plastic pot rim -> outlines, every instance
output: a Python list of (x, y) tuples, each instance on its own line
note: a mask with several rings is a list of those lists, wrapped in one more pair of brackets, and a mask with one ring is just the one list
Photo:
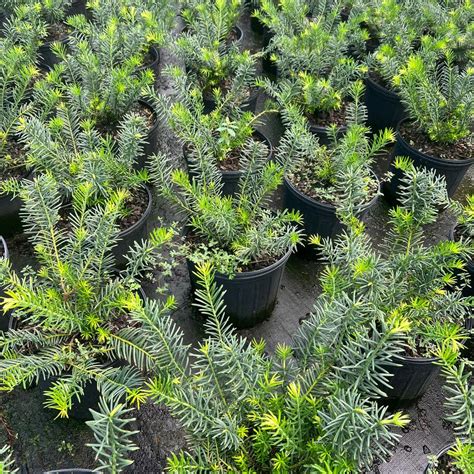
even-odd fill
[(133, 225), (122, 231), (118, 235), (118, 239), (122, 239), (126, 237), (131, 233), (135, 231), (139, 227), (141, 227), (151, 214), (153, 202), (153, 198), (150, 187), (146, 184), (141, 185), (145, 190), (147, 194), (148, 198), (148, 203), (146, 208), (139, 220), (133, 224)]
[(435, 156), (427, 154), (418, 150), (412, 146), (404, 139), (400, 133), (400, 126), (406, 122), (413, 122), (409, 118), (405, 118), (400, 120), (396, 128), (396, 140), (398, 141), (412, 153), (421, 157), (426, 160), (431, 161), (437, 164), (443, 165), (450, 164), (452, 168), (457, 167), (466, 167), (466, 165), (474, 164), (474, 158), (458, 159), (445, 159)]
[(401, 100), (398, 94), (395, 92), (383, 86), (376, 81), (371, 78), (369, 74), (366, 78), (366, 82), (371, 84), (369, 85), (379, 93), (383, 94), (386, 98), (394, 102), (400, 102)]
[[(137, 71), (140, 72), (148, 69), (152, 69), (160, 63), (161, 58), (159, 49), (153, 45), (150, 45), (149, 49), (148, 51), (153, 58), (152, 62), (147, 64), (144, 64), (137, 68)], [(157, 121), (155, 116), (155, 120), (157, 123)]]
[[(318, 201), (311, 197), (303, 193), (298, 189), (294, 185), (285, 175), (284, 178), (284, 183), (289, 189), (292, 192), (302, 199), (306, 203), (314, 207), (322, 209), (327, 212), (336, 213), (336, 206), (332, 204), (328, 204)], [(377, 184), (377, 192), (375, 196), (367, 203), (362, 206), (359, 213), (364, 211), (372, 207), (377, 202), (379, 195), (381, 191), (381, 186), (380, 181), (376, 175), (372, 172), (373, 176), (376, 178)]]

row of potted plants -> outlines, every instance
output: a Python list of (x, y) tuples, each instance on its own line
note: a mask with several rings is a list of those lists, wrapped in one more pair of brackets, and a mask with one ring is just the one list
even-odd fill
[[(127, 52), (114, 32), (132, 30), (128, 22), (114, 16), (113, 1), (92, 2), (92, 21), (76, 16), (67, 21), (74, 29), (66, 45), (55, 44), (52, 49), (60, 61), (43, 77), (36, 71), (33, 52), (24, 69), (33, 73), (23, 87), (29, 95), (16, 88), (14, 67), (5, 83), (18, 97), (7, 139), (25, 153), (22, 172), (2, 183), (3, 190), (15, 196), (40, 267), (17, 275), (5, 259), (2, 274), (7, 290), (3, 309), (11, 311), (10, 330), (1, 339), (0, 377), (5, 388), (36, 383), (44, 384), (47, 405), (63, 416), (83, 409), (77, 399), (102, 399), (90, 425), (96, 434), (101, 469), (118, 472), (128, 464), (132, 433), (124, 428), (129, 408), (151, 398), (170, 405), (193, 439), (193, 456), (177, 455), (169, 461), (172, 468), (198, 471), (217, 465), (226, 470), (260, 469), (271, 466), (284, 472), (304, 469), (318, 458), (326, 459), (326, 468), (351, 472), (386, 454), (385, 442), (397, 440), (387, 428), (407, 423), (401, 414), (390, 415), (366, 398), (412, 399), (420, 395), (437, 369), (438, 346), (459, 348), (468, 335), (463, 325), (471, 303), (463, 297), (463, 264), (471, 255), (466, 238), (472, 237), (472, 209), (452, 202), (460, 223), (452, 241), (432, 247), (422, 246), (422, 228), (436, 218), (437, 207), (448, 205), (444, 179), (416, 168), (406, 160), (394, 160), (400, 204), (391, 211), (392, 234), (383, 258), (374, 250), (358, 219), (374, 202), (381, 186), (370, 168), (374, 158), (395, 137), (387, 128), (372, 136), (366, 122), (363, 84), (359, 79), (347, 83), (344, 130), (336, 122), (319, 136), (293, 94), (291, 77), (276, 84), (255, 80), (255, 57), (239, 48), (236, 22), (242, 8), (241, 2), (186, 1), (181, 15), (187, 26), (175, 45), (187, 68), (166, 70), (178, 93), (173, 103), (154, 91), (152, 70), (141, 68), (147, 44), (143, 39)], [(261, 344), (249, 347), (229, 328), (226, 318), (239, 327), (249, 327), (272, 313), (285, 262), (303, 239), (303, 227), (308, 235), (317, 232), (329, 265), (323, 280), (324, 293), (291, 349), (283, 347), (270, 361)], [(140, 295), (140, 280), (151, 267), (171, 271), (160, 249), (172, 245), (173, 229), (152, 231), (149, 241), (142, 241), (152, 196), (145, 184), (150, 179), (159, 193), (176, 204), (186, 216), (184, 251), (198, 308), (207, 318), (208, 337), (198, 349), (197, 358), (189, 360), (182, 333), (166, 315), (174, 302), (159, 303)], [(166, 121), (183, 143), (187, 167), (182, 169), (162, 153), (152, 155), (150, 171), (143, 170), (143, 159), (157, 149), (149, 133), (158, 117)], [(472, 120), (470, 72), (453, 70), (448, 53), (448, 83), (468, 92), (462, 96), (461, 121)], [(254, 126), (277, 109), (286, 127), (277, 150)], [(261, 84), (276, 100), (261, 113), (256, 113), (251, 94)], [(271, 209), (271, 194), (284, 182), (287, 202), (282, 210)], [(355, 408), (367, 411), (373, 427), (361, 434), (362, 418), (349, 419)], [(23, 47), (7, 27), (3, 43), (5, 50)], [(307, 52), (297, 40), (291, 58), (293, 69)], [(314, 76), (297, 73), (303, 91), (314, 86)], [(460, 123), (439, 121), (446, 132)], [(37, 177), (27, 180), (25, 171), (33, 170)], [(419, 377), (417, 365), (429, 368)], [(402, 366), (391, 368), (395, 356)]]

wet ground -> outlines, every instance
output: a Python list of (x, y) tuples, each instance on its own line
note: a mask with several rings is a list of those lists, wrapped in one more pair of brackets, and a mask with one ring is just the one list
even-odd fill
[[(75, 467), (92, 468), (94, 464), (93, 453), (85, 444), (92, 441), (91, 433), (84, 424), (70, 420), (55, 420), (52, 414), (42, 409), (42, 396), (38, 388), (25, 391), (16, 390), (12, 393), (0, 395), (0, 446), (7, 442), (13, 446), (17, 462), (22, 473), (37, 473), (56, 468)], [(402, 432), (402, 438), (389, 462), (374, 466), (373, 472), (392, 474), (421, 474), (425, 468), (427, 454), (435, 453), (452, 440), (452, 432), (449, 425), (443, 422), (442, 396), (438, 380), (421, 400), (406, 409), (412, 421), (409, 427)], [(296, 255), (289, 260), (281, 286), (278, 303), (271, 318), (250, 330), (240, 331), (245, 336), (265, 339), (270, 350), (279, 342), (290, 343), (301, 319), (307, 316), (319, 292), (318, 275), (322, 267), (319, 263), (306, 260)], [(140, 474), (160, 473), (164, 469), (166, 457), (172, 452), (185, 447), (184, 435), (178, 424), (171, 418), (165, 408), (149, 404), (143, 407), (136, 415), (135, 429), (141, 431), (135, 440), (141, 449), (134, 454), (135, 463), (128, 471)], [(189, 283), (186, 266), (180, 265), (176, 270), (171, 289), (177, 300), (177, 308), (173, 316), (185, 332), (187, 341), (195, 344), (202, 336), (202, 323), (191, 311)], [(386, 231), (388, 205), (381, 199), (366, 218), (367, 228), (375, 243), (380, 242)], [(169, 131), (160, 126), (158, 143), (160, 150), (171, 154), (178, 160), (182, 160), (181, 147)], [(432, 242), (446, 237), (453, 223), (453, 217), (445, 212), (427, 232), (427, 240)], [(177, 217), (166, 203), (157, 198), (152, 221), (159, 217), (163, 218), (165, 223), (174, 221)], [(14, 242), (9, 242), (14, 265), (19, 268), (30, 260), (26, 249)], [(278, 121), (270, 120), (261, 130), (274, 141), (280, 133)], [(459, 198), (472, 191), (474, 174), (471, 170), (458, 193)], [(252, 35), (248, 27), (248, 22), (242, 22), (246, 40), (253, 47), (258, 44), (259, 38)], [(158, 88), (164, 93), (172, 94), (172, 87), (166, 79), (158, 78)], [(383, 156), (377, 164), (377, 173), (380, 177), (388, 167), (388, 156)], [(175, 62), (169, 51), (162, 51), (162, 65)], [(153, 287), (146, 288), (148, 296), (153, 296)], [(274, 202), (279, 203), (278, 194)]]

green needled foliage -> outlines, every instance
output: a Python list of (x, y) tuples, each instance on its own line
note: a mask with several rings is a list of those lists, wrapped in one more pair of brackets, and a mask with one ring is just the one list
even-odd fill
[(419, 53), (413, 55), (408, 58), (406, 66), (402, 68), (394, 80), (401, 98), (405, 105), (410, 118), (416, 123), (424, 134), (433, 142), (449, 144), (471, 136), (474, 112), (474, 71), (471, 67), (464, 71), (454, 65), (452, 52), (447, 51), (443, 63), (436, 62), (433, 58), (429, 59)]
[(331, 130), (332, 143), (329, 147), (319, 145), (317, 137), (310, 132), (307, 119), (302, 115), (302, 110), (291, 103), (283, 93), (278, 98), (283, 109), (282, 115), (286, 128), (278, 148), (278, 156), (285, 158), (285, 172), (289, 180), (303, 192), (312, 198), (339, 206), (344, 202), (345, 213), (357, 214), (378, 192), (378, 182), (370, 167), (379, 152), (394, 140), (393, 133), (387, 129), (371, 137), (369, 128), (365, 125), (366, 117), (366, 109), (362, 102), (364, 87), (361, 82), (354, 82), (350, 90), (351, 102), (347, 110), (347, 129), (340, 134), (334, 125)]
[(15, 148), (18, 140), (16, 130), (20, 120), (26, 113), (32, 110), (33, 104), (29, 101), (34, 80), (38, 77), (39, 72), (35, 65), (35, 59), (36, 47), (30, 43), (28, 37), (23, 39), (23, 43), (17, 43), (13, 29), (21, 30), (25, 25), (23, 21), (16, 18), (11, 22), (4, 38), (0, 38), (0, 169), (4, 173), (24, 166), (23, 156), (17, 156)]
[[(296, 226), (301, 223), (301, 217), (298, 213), (287, 211), (270, 211), (268, 207), (271, 194), (281, 184), (283, 176), (283, 167), (273, 161), (267, 161), (268, 152), (264, 144), (254, 141), (250, 141), (242, 147), (240, 162), (242, 170), (238, 191), (235, 196), (225, 196), (221, 195), (222, 185), (222, 177), (211, 149), (204, 147), (195, 153), (197, 176), (191, 178), (185, 170), (173, 167), (169, 158), (162, 154), (152, 156), (151, 177), (161, 195), (165, 197), (185, 215), (189, 229), (195, 240), (190, 242), (186, 254), (192, 261), (211, 260), (219, 271), (228, 274), (233, 274), (244, 266), (269, 262), (279, 259), (289, 251), (295, 249), (301, 239), (301, 231)], [(292, 159), (288, 156), (282, 159)]]
[(45, 22), (49, 27), (64, 20), (65, 20), (68, 10), (72, 4), (72, 0), (41, 0), (43, 1), (35, 0), (5, 0), (6, 5), (5, 7), (8, 11), (12, 12), (18, 8), (22, 8), (24, 7), (31, 8), (35, 16)]
[[(404, 426), (408, 420), (399, 413), (388, 415), (385, 408), (380, 408), (368, 397), (377, 396), (368, 383), (384, 360), (400, 350), (405, 324), (403, 319), (392, 320), (388, 326), (378, 329), (381, 339), (370, 348), (358, 343), (358, 359), (340, 349), (351, 346), (352, 336), (367, 337), (369, 329), (365, 327), (364, 307), (343, 298), (338, 301), (326, 299), (315, 307), (315, 311), (325, 315), (334, 329), (332, 339), (325, 330), (313, 330), (313, 324), (304, 324), (299, 332), (296, 351), (287, 345), (278, 345), (274, 355), (267, 355), (264, 341), (249, 342), (237, 335), (225, 318), (222, 289), (216, 286), (213, 267), (204, 262), (196, 267), (201, 286), (196, 292), (196, 305), (205, 317), (206, 337), (189, 357), (189, 370), (178, 374), (174, 371), (163, 371), (148, 383), (148, 394), (157, 401), (166, 404), (187, 431), (189, 451), (173, 454), (169, 460), (169, 472), (327, 472), (352, 473), (370, 465), (376, 457), (385, 456), (398, 437), (390, 431), (393, 426)], [(341, 370), (351, 360), (355, 361), (349, 370), (352, 377), (339, 376)], [(169, 333), (177, 330), (174, 322), (168, 318)], [(337, 326), (342, 319), (350, 330), (344, 331)], [(311, 354), (311, 359), (303, 359), (301, 349)], [(337, 311), (338, 318), (332, 318)]]
[[(454, 430), (456, 437), (454, 444), (447, 453), (453, 464), (457, 468), (464, 474), (474, 474), (474, 388), (470, 382), (472, 376), (473, 362), (461, 358), (447, 345), (442, 345), (437, 354), (445, 380), (444, 388), (447, 396), (445, 406), (448, 412), (446, 419), (454, 424)], [(434, 474), (438, 473), (436, 458), (431, 457), (432, 467), (429, 472)]]
[[(13, 270), (8, 260), (1, 260), (1, 282), (6, 291), (2, 303), (4, 311), (10, 311), (17, 324), (14, 328), (0, 336), (0, 389), (10, 391), (17, 387), (26, 388), (42, 379), (50, 379), (51, 383), (45, 392), (45, 406), (57, 411), (58, 417), (67, 417), (73, 404), (81, 400), (87, 383), (94, 382), (104, 399), (101, 410), (117, 402), (139, 405), (143, 399), (139, 390), (143, 383), (142, 372), (153, 373), (160, 369), (160, 350), (155, 349), (156, 340), (147, 337), (147, 331), (157, 325), (151, 315), (143, 316), (145, 306), (158, 318), (170, 310), (174, 304), (172, 297), (162, 302), (145, 302), (139, 293), (140, 281), (150, 269), (161, 269), (164, 276), (169, 273), (170, 267), (161, 254), (169, 245), (174, 233), (172, 229), (160, 228), (152, 231), (148, 240), (134, 243), (127, 255), (127, 267), (119, 273), (114, 268), (114, 261), (111, 252), (117, 241), (119, 231), (117, 220), (122, 214), (126, 192), (118, 190), (112, 193), (102, 205), (89, 206), (94, 190), (91, 184), (84, 182), (75, 189), (72, 195), (72, 209), (68, 227), (64, 226), (61, 217), (62, 201), (58, 184), (47, 174), (17, 185), (16, 191), (25, 203), (22, 212), (25, 230), (34, 248), (39, 268), (25, 267), (20, 275)], [(117, 422), (118, 433), (107, 433), (111, 440), (123, 435), (121, 428), (123, 411), (108, 413), (102, 411), (103, 416), (108, 416), (108, 426)], [(108, 452), (99, 450), (98, 456), (105, 456), (105, 462), (117, 462), (108, 458)], [(102, 418), (96, 413), (96, 421)]]
[(14, 466), (15, 462), (12, 451), (9, 446), (5, 445), (6, 446), (0, 447), (0, 472), (3, 474), (15, 474), (20, 471)]
[[(147, 128), (144, 118), (134, 113), (128, 113), (118, 127), (118, 133), (113, 139), (111, 135), (102, 136), (90, 120), (81, 121), (79, 112), (74, 101), (61, 102), (57, 105), (54, 116), (43, 118), (32, 115), (21, 120), (19, 133), (26, 152), (26, 165), (39, 173), (50, 173), (61, 186), (68, 197), (83, 181), (93, 186), (93, 198), (97, 201), (102, 201), (118, 189), (124, 189), (131, 193), (147, 180), (147, 171), (135, 171), (134, 166), (143, 151)], [(2, 183), (2, 187), (8, 187), (9, 183)]]
[[(428, 247), (424, 241), (424, 227), (436, 221), (440, 209), (448, 204), (444, 179), (429, 171), (416, 169), (408, 159), (398, 158), (395, 166), (404, 173), (401, 182), (398, 206), (390, 210), (390, 228), (383, 242), (382, 253), (375, 249), (361, 222), (342, 209), (341, 216), (349, 229), (334, 241), (312, 238), (313, 242), (320, 246), (329, 266), (323, 271), (322, 284), (324, 292), (336, 296), (341, 292), (348, 293), (357, 299), (361, 298), (365, 305), (373, 305), (381, 311), (385, 320), (400, 316), (409, 320), (407, 354), (418, 356), (432, 355), (440, 343), (449, 344), (455, 351), (459, 350), (466, 335), (464, 328), (465, 320), (472, 307), (472, 302), (462, 297), (461, 288), (456, 282), (455, 273), (464, 270), (463, 260), (473, 252), (464, 242), (442, 241)], [(452, 292), (446, 289), (452, 285)]]
[[(195, 85), (191, 83), (183, 70), (179, 68), (170, 68), (165, 72), (173, 80), (176, 96), (173, 102), (168, 98), (150, 91), (155, 107), (163, 121), (167, 123), (183, 144), (188, 160), (188, 166), (196, 172), (207, 166), (201, 160), (209, 158), (220, 166), (229, 160), (240, 159), (241, 150), (253, 143), (259, 142), (254, 136), (257, 125), (261, 124), (262, 118), (268, 111), (265, 110), (258, 114), (248, 111), (242, 112), (239, 105), (249, 92), (244, 84), (229, 92), (217, 102), (215, 109), (206, 114), (201, 90)], [(270, 151), (266, 149), (267, 156)]]

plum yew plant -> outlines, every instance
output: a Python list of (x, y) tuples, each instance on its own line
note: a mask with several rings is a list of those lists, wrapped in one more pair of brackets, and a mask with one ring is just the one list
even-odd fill
[(73, 0), (6, 0), (6, 9), (9, 11), (13, 11), (18, 8), (25, 7), (31, 8), (37, 18), (41, 19), (43, 21), (49, 26), (59, 23), (65, 20), (66, 17)]
[(107, 34), (97, 43), (92, 36), (85, 36), (81, 33), (76, 32), (70, 36), (67, 46), (60, 43), (54, 43), (53, 50), (63, 63), (56, 65), (56, 74), (48, 76), (49, 88), (62, 91), (63, 97), (69, 97), (75, 104), (76, 109), (82, 111), (82, 118), (94, 120), (97, 126), (112, 128), (118, 124), (126, 114), (138, 106), (138, 101), (143, 95), (146, 87), (154, 83), (154, 75), (151, 69), (138, 70), (142, 63), (142, 56), (139, 51), (120, 62), (116, 62), (116, 54), (120, 49)]
[(130, 58), (139, 55), (143, 63), (151, 46), (160, 47), (168, 38), (168, 32), (173, 28), (174, 9), (172, 3), (168, 0), (162, 0), (153, 5), (146, 2), (138, 2), (134, 0), (97, 0), (88, 4), (94, 20), (88, 21), (82, 14), (68, 18), (68, 24), (84, 38), (88, 38), (89, 42), (93, 45), (93, 49), (109, 60), (115, 65), (121, 64)]
[(188, 244), (187, 257), (196, 263), (203, 260), (212, 261), (218, 271), (231, 275), (248, 265), (263, 263), (278, 259), (297, 246), (301, 239), (301, 232), (296, 225), (302, 223), (298, 213), (287, 211), (270, 211), (268, 207), (271, 194), (281, 184), (283, 176), (283, 168), (275, 162), (267, 160), (268, 153), (265, 145), (256, 141), (250, 141), (242, 147), (240, 158), (242, 173), (237, 194), (233, 196), (222, 196), (222, 176), (211, 150), (201, 150), (206, 156), (202, 157), (196, 167), (197, 174), (191, 178), (185, 170), (173, 167), (169, 158), (163, 154), (153, 155), (151, 166), (151, 177), (159, 193), (175, 205), (185, 216), (187, 226), (197, 242)]
[(372, 464), (374, 459), (386, 456), (399, 437), (390, 429), (405, 425), (409, 420), (399, 412), (389, 414), (372, 399), (379, 393), (372, 389), (387, 377), (382, 365), (401, 349), (406, 322), (400, 317), (393, 318), (388, 324), (379, 326), (366, 324), (374, 318), (371, 310), (348, 297), (322, 299), (316, 303), (312, 318), (299, 329), (294, 348), (283, 344), (278, 345), (273, 355), (266, 354), (264, 341), (248, 341), (237, 334), (226, 319), (222, 288), (216, 287), (212, 265), (202, 262), (197, 269), (201, 287), (196, 291), (198, 309), (206, 316), (206, 337), (192, 353), (184, 343), (182, 330), (168, 317), (161, 320), (163, 336), (157, 339), (157, 345), (162, 348), (161, 371), (147, 383), (144, 393), (156, 401), (167, 405), (186, 430), (189, 450), (172, 455), (168, 461), (169, 472), (324, 472), (355, 473)]
[[(240, 83), (241, 87), (237, 88), (237, 81), (234, 82), (234, 89), (230, 91), (223, 97), (219, 96), (215, 109), (206, 114), (202, 93), (199, 87), (192, 83), (182, 69), (175, 67), (167, 70), (168, 75), (173, 79), (175, 94), (173, 102), (165, 96), (150, 91), (156, 109), (162, 120), (167, 123), (183, 144), (189, 156), (189, 165), (200, 163), (201, 159), (213, 157), (219, 163), (226, 161), (232, 153), (240, 150), (247, 143), (255, 140), (251, 137), (255, 131), (255, 127), (260, 123), (260, 117), (268, 111), (263, 111), (257, 115), (249, 111), (243, 112), (237, 107), (247, 92), (244, 84)], [(206, 165), (200, 164), (200, 168)]]
[[(474, 474), (474, 388), (470, 382), (474, 366), (472, 362), (462, 358), (448, 346), (441, 347), (437, 354), (445, 380), (444, 388), (446, 392), (445, 406), (448, 412), (447, 420), (453, 423), (456, 438), (454, 444), (447, 453), (454, 467), (464, 474)], [(428, 472), (432, 474), (439, 474), (436, 457), (430, 456), (432, 465)]]
[[(159, 228), (151, 233), (149, 240), (135, 243), (127, 253), (127, 267), (118, 274), (114, 269), (114, 259), (110, 252), (117, 243), (119, 231), (117, 221), (122, 214), (126, 191), (116, 191), (102, 205), (90, 206), (94, 186), (85, 181), (75, 189), (72, 199), (73, 209), (69, 227), (63, 226), (61, 220), (62, 200), (58, 185), (51, 176), (46, 174), (18, 185), (17, 193), (25, 203), (22, 212), (25, 231), (34, 249), (39, 266), (36, 270), (28, 266), (18, 275), (7, 259), (1, 261), (1, 281), (6, 290), (2, 303), (4, 311), (10, 311), (16, 323), (12, 329), (0, 336), (0, 390), (10, 391), (17, 387), (26, 388), (41, 380), (49, 380), (49, 387), (45, 391), (45, 406), (56, 411), (59, 417), (67, 417), (73, 404), (82, 399), (85, 385), (92, 382), (96, 383), (102, 398), (99, 412), (94, 413), (93, 430), (106, 426), (107, 435), (103, 438), (114, 443), (114, 452), (128, 453), (132, 448), (123, 440), (129, 440), (130, 434), (119, 431), (128, 410), (127, 405), (140, 403), (138, 388), (143, 384), (142, 372), (152, 373), (160, 367), (154, 351), (154, 340), (147, 337), (147, 331), (155, 325), (144, 313), (145, 306), (158, 317), (174, 306), (172, 297), (162, 302), (145, 300), (139, 293), (140, 281), (151, 268), (159, 268), (167, 275), (172, 265), (162, 258), (162, 253), (174, 235), (173, 229)], [(105, 464), (100, 467), (110, 472), (118, 472), (121, 464), (114, 453), (98, 449), (98, 455)], [(144, 351), (137, 357), (127, 358), (128, 351), (138, 341)]]
[(16, 128), (22, 116), (32, 109), (32, 105), (29, 101), (34, 80), (38, 77), (39, 72), (35, 65), (35, 48), (30, 44), (16, 43), (10, 29), (19, 24), (23, 20), (14, 19), (6, 33), (6, 37), (0, 39), (0, 168), (3, 172), (22, 165), (17, 156), (11, 155), (17, 140)]
[[(340, 8), (335, 5), (314, 18), (307, 18), (305, 14), (305, 8), (299, 9), (293, 0), (284, 4), (281, 9), (269, 1), (262, 2), (261, 10), (258, 18), (275, 33), (268, 48), (271, 53), (271, 58), (276, 64), (281, 77), (290, 77), (303, 72), (315, 77), (329, 78), (333, 69), (339, 70), (339, 76), (351, 76), (356, 74), (358, 66), (355, 61), (348, 61), (346, 54), (348, 48), (351, 29), (348, 24), (340, 21)], [(293, 16), (293, 11), (297, 17)]]
[(454, 350), (458, 350), (466, 336), (464, 323), (472, 308), (472, 302), (462, 296), (461, 289), (456, 282), (455, 273), (464, 270), (464, 259), (473, 252), (464, 242), (442, 241), (430, 246), (425, 244), (424, 226), (436, 222), (439, 208), (447, 206), (448, 200), (444, 179), (431, 171), (417, 169), (410, 160), (398, 157), (395, 164), (396, 168), (402, 172), (398, 206), (390, 210), (390, 228), (385, 237), (380, 251), (375, 248), (362, 223), (355, 218), (350, 209), (340, 213), (349, 229), (334, 241), (315, 237), (311, 240), (319, 246), (328, 262), (323, 279), (323, 288), (326, 293), (336, 295), (340, 292), (348, 293), (353, 298), (379, 308), (387, 321), (400, 314), (410, 322), (406, 351), (409, 355), (422, 356), (432, 355), (440, 344), (450, 345)]
[(366, 109), (362, 102), (364, 87), (361, 82), (355, 82), (351, 89), (351, 101), (347, 109), (347, 129), (339, 135), (336, 126), (331, 127), (332, 143), (329, 147), (319, 145), (317, 137), (310, 132), (307, 121), (297, 108), (290, 106), (282, 113), (286, 127), (277, 152), (279, 157), (293, 156), (284, 165), (287, 178), (305, 194), (318, 200), (339, 206), (343, 201), (354, 213), (378, 194), (378, 182), (370, 167), (374, 159), (381, 150), (394, 140), (393, 132), (388, 129), (379, 132), (371, 138), (369, 128), (365, 125), (366, 117)]
[(147, 171), (134, 171), (134, 164), (142, 152), (147, 130), (147, 126), (143, 118), (134, 113), (127, 114), (119, 125), (117, 136), (101, 135), (90, 120), (80, 120), (80, 111), (75, 110), (74, 103), (60, 102), (56, 109), (56, 114), (46, 119), (32, 115), (21, 120), (19, 132), (26, 151), (25, 165), (41, 173), (51, 173), (59, 184), (64, 194), (70, 196), (83, 181), (92, 185), (92, 193), (95, 201), (105, 200), (118, 189), (124, 189), (131, 193), (147, 180)]
[(246, 87), (251, 88), (255, 79), (256, 58), (247, 50), (241, 52), (233, 37), (237, 10), (240, 11), (240, 2), (224, 0), (214, 2), (208, 1), (202, 2), (188, 15), (186, 9), (182, 14), (187, 26), (175, 42), (174, 47), (176, 54), (185, 64), (187, 71), (207, 95), (224, 94), (235, 87), (233, 84), (245, 81)]
[(417, 124), (420, 129), (431, 141), (446, 144), (452, 144), (471, 135), (472, 131), (474, 112), (474, 69), (461, 70), (453, 64), (453, 55), (449, 50), (445, 55), (445, 60), (440, 63), (433, 59), (429, 60), (420, 54), (415, 54), (409, 57), (406, 65), (394, 79), (399, 94), (411, 119)]

